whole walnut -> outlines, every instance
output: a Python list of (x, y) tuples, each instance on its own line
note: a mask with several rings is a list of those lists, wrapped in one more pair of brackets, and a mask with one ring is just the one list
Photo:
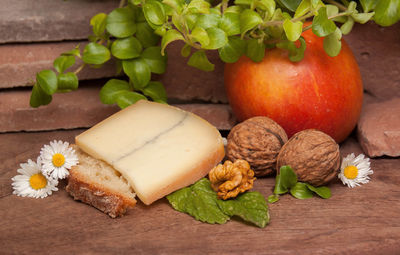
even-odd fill
[(284, 130), (281, 126), (271, 119), (267, 117), (260, 116), (251, 118), (233, 127), (227, 138), (227, 142), (226, 155), (229, 160), (234, 161), (238, 159), (246, 160), (254, 171), (256, 176), (263, 176), (271, 174), (275, 172), (276, 158), (281, 148), (288, 139)]
[(341, 162), (341, 158), (339, 150), (339, 145), (328, 135), (320, 131), (309, 129), (297, 133), (283, 146), (278, 156), (276, 167), (278, 172), (280, 167), (288, 164), (296, 173), (299, 181), (306, 182), (315, 186), (320, 186), (328, 183), (337, 176)]

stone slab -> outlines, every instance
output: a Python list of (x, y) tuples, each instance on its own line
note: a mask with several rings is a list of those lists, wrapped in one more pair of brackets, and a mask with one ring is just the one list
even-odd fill
[(119, 5), (119, 0), (70, 0), (66, 1), (62, 0), (1, 0), (0, 17), (0, 43), (21, 42), (53, 41), (86, 39), (92, 32), (89, 22), (92, 16), (101, 12), (108, 13)]
[(363, 81), (365, 91), (378, 100), (386, 100), (395, 97), (400, 97), (400, 22), (390, 27), (381, 27), (372, 22), (363, 25), (357, 24), (349, 35), (344, 37), (353, 51), (359, 65)]
[[(11, 194), (11, 177), (15, 176), (19, 164), (37, 157), (42, 146), (55, 138), (73, 143), (74, 137), (84, 130), (70, 130), (49, 132), (0, 134), (0, 217), (3, 221), (0, 225), (0, 245), (3, 254), (171, 254), (270, 254), (274, 255), (301, 254), (333, 254), (371, 255), (380, 254), (391, 255), (398, 254), (400, 250), (400, 190), (400, 159), (375, 159), (370, 162), (374, 171), (370, 183), (351, 189), (344, 186), (338, 181), (331, 184), (332, 197), (328, 199), (313, 198), (302, 200), (295, 199), (289, 195), (283, 195), (277, 203), (269, 205), (271, 220), (268, 226), (262, 229), (244, 223), (236, 219), (222, 225), (202, 223), (185, 214), (173, 210), (165, 198), (147, 206), (140, 202), (122, 218), (112, 219), (95, 208), (73, 200), (65, 191), (65, 182), (60, 183), (58, 191), (48, 198), (42, 199), (21, 198)], [(255, 181), (254, 189), (266, 197), (273, 193), (274, 178), (260, 178)], [(350, 139), (341, 149), (343, 155), (360, 151), (358, 144)]]
[[(105, 81), (92, 81), (87, 82), (76, 91), (63, 94), (55, 94), (51, 104), (37, 108), (32, 108), (29, 106), (30, 90), (9, 90), (0, 92), (0, 132), (30, 131), (64, 129), (72, 129), (92, 126), (119, 110), (116, 105), (105, 105), (101, 103), (98, 95), (100, 88), (99, 83), (104, 84)], [(224, 104), (173, 104), (183, 109), (197, 114), (207, 120), (221, 130), (228, 130), (234, 125), (235, 120), (228, 105)]]
[[(80, 42), (60, 42), (58, 43), (19, 44), (12, 44), (0, 45), (0, 88), (10, 88), (24, 86), (32, 86), (36, 77), (36, 73), (46, 69), (53, 69), (53, 61), (62, 53), (70, 50), (80, 43), (82, 44), (81, 49), (83, 50), (84, 43)], [(94, 79), (106, 77), (111, 77), (116, 75), (116, 69), (113, 61), (109, 61), (101, 68), (84, 68), (78, 75), (80, 80)], [(67, 70), (76, 70), (82, 63), (78, 58), (76, 65)]]
[(389, 156), (396, 157), (400, 156), (400, 97), (387, 100), (388, 101), (364, 104), (361, 116), (357, 128), (358, 139), (365, 153), (370, 157)]

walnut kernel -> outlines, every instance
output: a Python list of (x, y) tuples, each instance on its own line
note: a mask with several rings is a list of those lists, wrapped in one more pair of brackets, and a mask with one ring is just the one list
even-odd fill
[(283, 128), (273, 120), (267, 117), (260, 116), (251, 118), (233, 127), (228, 136), (228, 142), (226, 152), (227, 159), (234, 161), (237, 159), (242, 159), (246, 160), (254, 171), (256, 176), (263, 176), (271, 174), (275, 172), (276, 159), (279, 152), (284, 143), (288, 140), (287, 136)]
[(320, 186), (328, 183), (337, 176), (341, 161), (339, 146), (330, 136), (320, 131), (309, 129), (297, 133), (283, 146), (278, 156), (276, 168), (278, 172), (281, 166), (288, 165), (295, 171), (299, 181), (310, 183), (311, 185)]
[(248, 162), (244, 160), (237, 160), (233, 163), (227, 159), (222, 166), (222, 164), (218, 165), (211, 170), (209, 174), (209, 178), (211, 183), (211, 187), (217, 192), (219, 198), (224, 200), (235, 197), (240, 193), (242, 193), (252, 188), (255, 179), (254, 175), (254, 171), (250, 169), (250, 166)]

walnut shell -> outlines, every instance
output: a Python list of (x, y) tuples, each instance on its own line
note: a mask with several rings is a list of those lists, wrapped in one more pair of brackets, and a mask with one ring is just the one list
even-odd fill
[(299, 181), (306, 182), (312, 185), (317, 186), (325, 185), (337, 176), (341, 162), (341, 158), (339, 150), (339, 146), (329, 135), (317, 130), (308, 129), (297, 133), (283, 146), (278, 156), (276, 167), (279, 172), (280, 166), (289, 165), (296, 173)]
[(288, 139), (284, 130), (281, 126), (271, 119), (267, 117), (260, 116), (251, 118), (233, 127), (229, 134), (227, 139), (228, 143), (227, 144), (226, 155), (229, 160), (234, 161), (238, 159), (246, 160), (254, 171), (256, 176), (263, 176), (271, 174), (275, 172), (276, 158), (281, 148)]

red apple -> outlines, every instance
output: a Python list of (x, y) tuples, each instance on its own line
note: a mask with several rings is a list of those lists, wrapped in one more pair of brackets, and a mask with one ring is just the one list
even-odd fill
[(238, 120), (242, 121), (255, 116), (268, 116), (281, 125), (285, 130), (289, 137), (299, 131), (312, 128), (320, 130), (328, 134), (338, 142), (343, 141), (351, 132), (355, 126), (361, 112), (363, 91), (362, 82), (358, 65), (351, 50), (343, 39), (341, 53), (335, 57), (328, 56), (323, 49), (323, 38), (318, 37), (309, 30), (303, 33), (307, 46), (303, 60), (296, 63), (289, 60), (287, 51), (276, 48), (267, 50), (264, 59), (258, 64), (243, 55), (236, 63), (225, 65), (224, 80), (229, 102)]

